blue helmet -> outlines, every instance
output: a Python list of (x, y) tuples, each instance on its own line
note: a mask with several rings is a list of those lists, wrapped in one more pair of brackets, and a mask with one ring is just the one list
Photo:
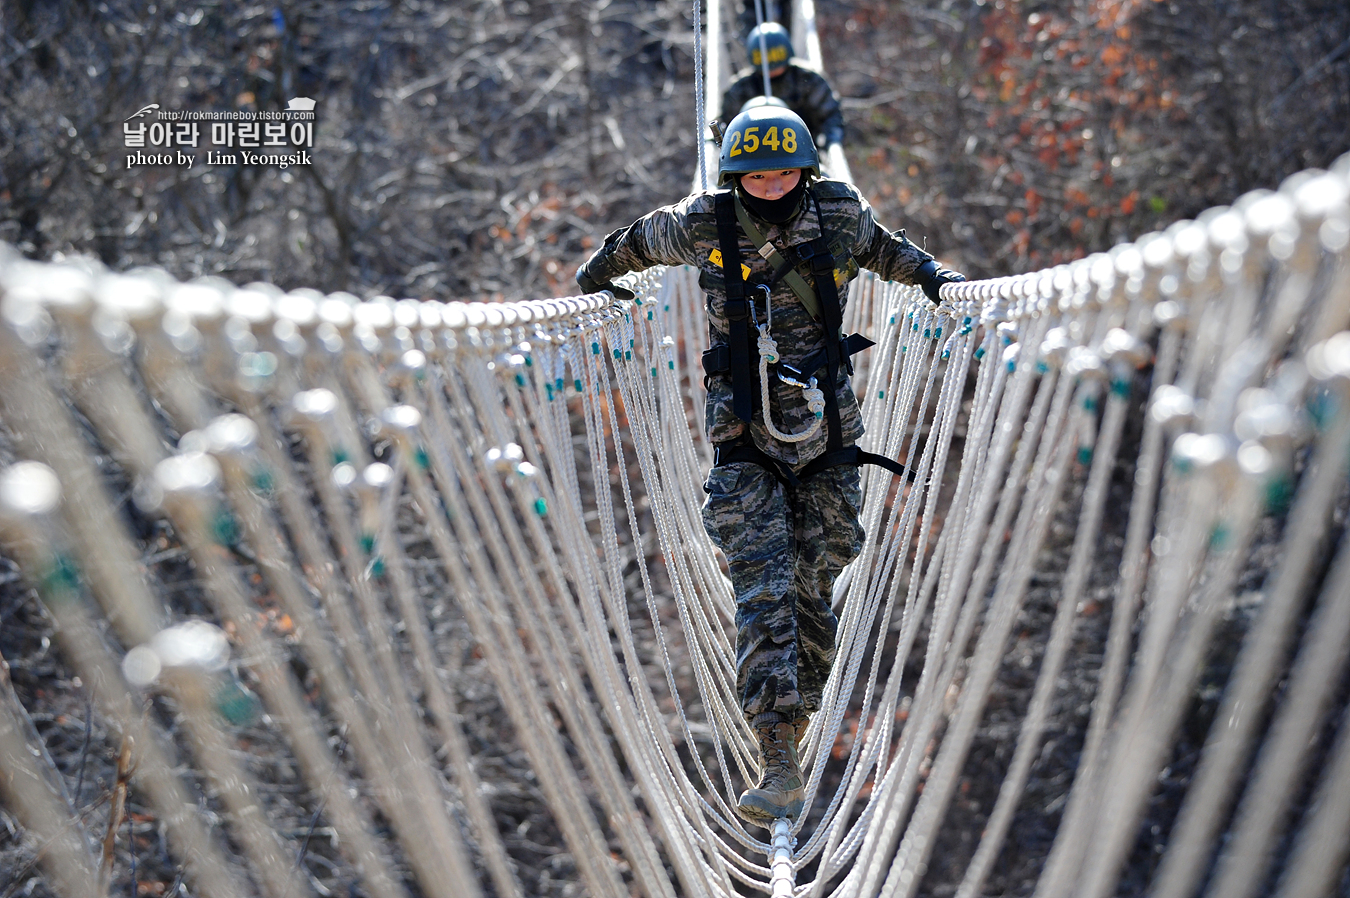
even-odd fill
[(757, 67), (761, 65), (761, 36), (768, 56), (768, 63), (770, 68), (786, 65), (793, 52), (788, 31), (784, 26), (775, 22), (768, 22), (758, 26), (751, 31), (746, 41), (746, 48), (750, 64)]
[(724, 186), (736, 175), (751, 172), (798, 168), (820, 177), (819, 156), (808, 127), (800, 117), (789, 109), (768, 103), (750, 107), (739, 113), (727, 127), (721, 143), (718, 184)]

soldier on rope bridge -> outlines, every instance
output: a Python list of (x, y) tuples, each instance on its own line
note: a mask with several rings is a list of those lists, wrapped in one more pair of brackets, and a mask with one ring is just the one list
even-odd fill
[(802, 118), (820, 149), (843, 144), (844, 128), (842, 108), (838, 97), (824, 76), (814, 68), (794, 56), (788, 30), (776, 22), (768, 22), (755, 28), (746, 40), (746, 49), (751, 67), (739, 71), (723, 95), (720, 120), (728, 123), (754, 99), (765, 95), (762, 54), (767, 53), (770, 94)]
[(843, 336), (841, 322), (851, 280), (863, 265), (883, 278), (918, 285), (936, 303), (940, 284), (963, 279), (906, 238), (876, 223), (870, 206), (852, 184), (820, 178), (818, 153), (805, 121), (790, 110), (763, 104), (734, 116), (721, 143), (719, 190), (697, 192), (613, 232), (577, 272), (577, 282), (586, 293), (608, 290), (630, 296), (611, 282), (620, 275), (659, 265), (693, 265), (706, 296), (711, 346), (702, 356), (707, 385), (706, 426), (716, 452), (701, 516), (709, 536), (727, 557), (736, 602), (738, 703), (757, 736), (762, 776), (738, 801), (738, 814), (764, 826), (802, 812), (805, 785), (797, 753), (810, 714), (818, 710), (834, 658), (837, 620), (830, 604), (834, 581), (844, 566), (861, 552), (859, 463), (873, 463), (901, 471), (892, 460), (861, 451), (862, 418), (849, 378), (849, 356), (872, 343), (859, 335)]

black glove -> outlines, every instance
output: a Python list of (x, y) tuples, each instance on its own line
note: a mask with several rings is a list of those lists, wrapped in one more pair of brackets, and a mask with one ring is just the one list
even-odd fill
[(923, 291), (929, 300), (935, 304), (941, 302), (939, 291), (941, 285), (954, 282), (962, 282), (967, 279), (957, 271), (941, 268), (935, 260), (930, 259), (922, 264), (914, 273), (914, 281)]
[(583, 294), (591, 294), (606, 291), (611, 292), (617, 299), (630, 300), (635, 299), (635, 294), (631, 291), (610, 282), (598, 282), (587, 272), (585, 263), (576, 271), (576, 281)]

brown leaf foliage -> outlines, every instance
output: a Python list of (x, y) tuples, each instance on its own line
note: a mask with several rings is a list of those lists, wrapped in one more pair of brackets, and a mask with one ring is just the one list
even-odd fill
[(987, 276), (1041, 268), (1106, 248), (1261, 187), (1273, 187), (1294, 171), (1327, 165), (1350, 146), (1350, 5), (1333, 1), (1185, 3), (1174, 0), (952, 0), (936, 3), (822, 2), (828, 66), (845, 101), (858, 180), (888, 225), (908, 227), (910, 235), (971, 274)]

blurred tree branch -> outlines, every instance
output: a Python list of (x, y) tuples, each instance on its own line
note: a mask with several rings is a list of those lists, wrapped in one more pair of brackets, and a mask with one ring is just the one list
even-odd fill
[[(423, 0), (390, 4), (296, 0), (246, 7), (218, 0), (76, 4), (23, 0), (0, 11), (0, 237), (43, 259), (56, 253), (95, 252), (111, 267), (159, 264), (181, 277), (218, 273), (240, 283), (256, 279), (356, 292), (471, 299), (573, 292), (570, 273), (598, 233), (685, 193), (694, 168), (693, 94), (670, 86), (693, 83), (691, 12), (683, 0), (466, 0), (451, 7)], [(317, 100), (316, 138), (308, 170), (206, 163), (210, 125), (204, 121), (193, 165), (127, 167), (121, 122), (149, 102), (168, 110), (282, 110), (293, 95)]]

